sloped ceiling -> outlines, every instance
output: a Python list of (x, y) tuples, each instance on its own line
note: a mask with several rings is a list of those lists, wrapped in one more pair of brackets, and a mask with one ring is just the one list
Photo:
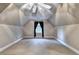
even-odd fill
[(0, 3), (0, 13), (5, 9), (7, 8), (7, 5), (8, 7), (10, 3)]
[(75, 24), (79, 24), (79, 15), (78, 17), (79, 13), (79, 7), (78, 9), (79, 5), (79, 4), (71, 4), (73, 3), (70, 4), (66, 3), (68, 4), (63, 4), (63, 5), (58, 7), (56, 12), (55, 21), (55, 25), (59, 26), (68, 25)]
[(55, 12), (54, 13), (48, 20), (52, 25), (58, 26), (62, 26), (75, 24), (79, 24), (79, 15), (78, 17), (79, 13), (79, 4), (77, 3), (78, 4), (74, 3), (69, 3), (71, 4), (67, 3), (63, 3), (65, 4), (61, 4), (57, 5), (56, 9), (51, 12)]
[[(20, 16), (22, 15), (18, 16), (21, 18), (22, 22), (25, 20), (26, 20), (32, 19), (31, 20), (35, 19), (37, 20), (35, 21), (39, 21), (40, 18), (41, 20), (42, 21), (43, 20), (47, 20), (52, 24), (58, 26), (68, 25), (75, 24), (79, 24), (79, 6), (78, 2), (77, 4), (73, 3), (69, 3), (71, 4), (67, 3), (61, 4), (63, 3), (59, 4), (55, 3), (43, 3), (50, 6), (52, 8), (48, 9), (39, 3), (38, 5), (39, 7), (38, 6), (39, 10), (39, 11), (37, 15), (38, 16), (35, 16), (31, 15), (32, 12), (27, 10), (27, 6), (28, 7), (27, 5), (24, 9), (23, 6), (28, 3), (12, 3), (17, 7), (15, 8), (19, 10), (22, 12), (18, 14), (23, 14), (24, 16)], [(8, 7), (10, 3), (0, 3), (0, 13), (7, 8), (7, 5)], [(37, 18), (33, 18), (39, 16), (40, 15), (41, 15), (39, 19), (38, 17), (38, 20)], [(50, 17), (46, 18), (45, 17), (49, 16), (50, 15)], [(51, 12), (51, 16), (50, 13), (50, 11)], [(44, 17), (43, 19), (41, 18)], [(25, 17), (25, 19), (23, 18)], [(20, 21), (19, 19), (18, 21)], [(26, 23), (25, 21), (24, 23)], [(40, 10), (40, 8), (41, 8), (41, 9)], [(46, 16), (46, 14), (47, 14), (47, 15)], [(30, 14), (30, 17), (29, 16)], [(31, 16), (32, 16), (32, 17), (31, 18)], [(26, 18), (27, 18), (28, 19), (26, 19)], [(45, 18), (46, 19), (44, 19), (44, 18)], [(22, 19), (23, 19), (24, 20), (22, 20)]]
[(15, 6), (20, 9), (25, 3), (14, 3)]
[[(14, 3), (15, 6), (19, 9), (21, 13), (19, 13), (20, 15), (21, 24), (27, 23), (24, 21), (26, 20), (27, 21), (28, 20), (41, 21), (47, 20), (47, 18), (51, 18), (49, 17), (56, 13), (57, 5), (55, 4), (50, 3), (52, 4), (50, 4), (44, 3), (44, 5), (41, 3), (37, 4), (38, 6), (38, 10), (37, 15), (33, 16), (35, 15), (32, 15), (32, 11), (31, 7), (34, 7), (32, 6), (33, 4), (32, 5), (28, 3)], [(51, 7), (51, 8), (50, 9), (50, 7)]]
[(20, 25), (19, 12), (18, 8), (13, 4), (11, 4), (6, 8), (5, 8), (3, 12), (0, 13), (0, 24), (11, 25), (15, 26), (19, 26)]
[[(40, 21), (47, 19), (51, 16), (53, 12), (50, 12), (52, 11), (48, 8), (52, 8), (50, 9), (54, 8), (55, 6), (52, 5), (54, 4), (49, 5), (41, 3), (38, 3), (34, 4), (24, 4), (20, 7), (22, 11), (23, 11), (26, 16), (28, 16), (29, 19), (33, 19), (38, 21), (42, 20)], [(54, 7), (52, 7), (52, 6), (53, 6)], [(55, 9), (53, 9), (53, 10), (54, 10)], [(35, 10), (35, 11), (34, 12), (34, 10)], [(34, 14), (34, 15), (33, 16), (33, 14)]]

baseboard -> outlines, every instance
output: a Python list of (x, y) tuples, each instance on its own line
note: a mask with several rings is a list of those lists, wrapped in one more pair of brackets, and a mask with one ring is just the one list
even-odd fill
[(22, 38), (21, 38), (17, 40), (1, 48), (0, 47), (0, 52), (1, 52), (15, 44), (19, 42)]
[(79, 51), (76, 49), (67, 44), (62, 41), (58, 39), (57, 41), (58, 41), (62, 44), (70, 49), (76, 53), (79, 54)]

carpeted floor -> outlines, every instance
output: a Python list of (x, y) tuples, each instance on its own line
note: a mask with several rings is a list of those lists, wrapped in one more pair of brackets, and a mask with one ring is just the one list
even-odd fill
[(75, 55), (77, 54), (68, 48), (64, 46), (57, 41), (56, 40), (44, 39), (24, 39), (22, 40), (18, 43), (12, 46), (4, 51), (0, 53), (0, 55)]

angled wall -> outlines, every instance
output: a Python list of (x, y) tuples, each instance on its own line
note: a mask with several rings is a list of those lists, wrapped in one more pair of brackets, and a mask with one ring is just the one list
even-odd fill
[(58, 41), (60, 42), (74, 51), (79, 54), (79, 24), (72, 24), (74, 25), (61, 26), (57, 27), (58, 29), (57, 28), (58, 32)]
[[(48, 21), (44, 21), (44, 38), (52, 38), (56, 39), (57, 37), (57, 33), (56, 28), (51, 25)], [(23, 29), (23, 36), (27, 38), (34, 38), (34, 21), (30, 21), (27, 23), (26, 24)], [(41, 39), (41, 34), (39, 34), (40, 36)]]
[(0, 12), (0, 24), (12, 25), (15, 26), (13, 25), (17, 26), (20, 26), (20, 20), (19, 13), (19, 9), (13, 4), (11, 4), (5, 9), (4, 10), (1, 14)]
[(0, 52), (4, 50), (12, 45), (16, 43), (22, 39), (22, 27), (20, 26), (20, 22), (19, 11), (17, 7), (13, 4), (10, 4), (7, 8), (3, 10), (4, 11), (0, 13), (0, 37), (1, 35), (0, 40)]

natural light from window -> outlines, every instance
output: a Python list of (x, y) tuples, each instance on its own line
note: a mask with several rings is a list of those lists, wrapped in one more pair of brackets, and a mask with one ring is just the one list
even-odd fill
[(39, 23), (38, 24), (36, 28), (36, 33), (42, 33), (42, 29)]

